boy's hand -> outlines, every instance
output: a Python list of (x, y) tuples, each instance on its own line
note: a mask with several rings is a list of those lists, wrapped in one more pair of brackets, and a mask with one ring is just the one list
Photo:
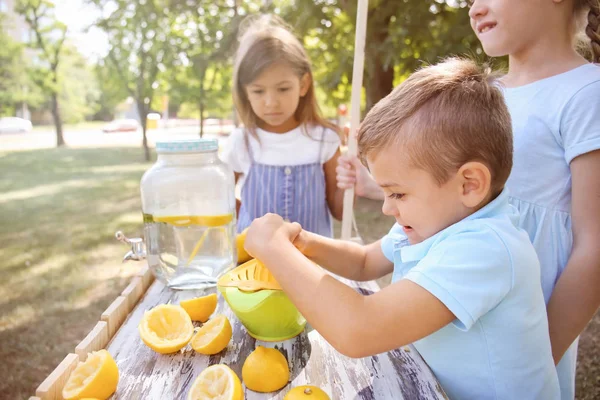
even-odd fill
[(266, 215), (253, 221), (249, 228), (244, 246), (247, 252), (256, 258), (261, 259), (264, 253), (274, 250), (279, 243), (288, 242), (293, 243), (302, 230), (301, 224), (285, 222), (281, 216), (274, 214), (266, 214)]
[(306, 230), (301, 230), (292, 242), (297, 249), (301, 252), (306, 255), (305, 252), (308, 244), (309, 236), (308, 238), (309, 234)]

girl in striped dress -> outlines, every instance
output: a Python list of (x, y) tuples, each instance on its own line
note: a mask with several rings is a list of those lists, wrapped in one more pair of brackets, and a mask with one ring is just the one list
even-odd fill
[(236, 107), (244, 126), (232, 132), (225, 147), (223, 158), (234, 170), (237, 182), (241, 183), (241, 203), (238, 214), (238, 233), (249, 226), (252, 220), (268, 213), (276, 213), (288, 221), (300, 223), (304, 229), (325, 236), (332, 236), (332, 216), (341, 219), (343, 199), (343, 190), (336, 188), (336, 168), (339, 155), (340, 140), (335, 126), (320, 116), (315, 94), (310, 62), (304, 48), (296, 37), (278, 20), (267, 15), (250, 20), (241, 38), (235, 61), (233, 94)]

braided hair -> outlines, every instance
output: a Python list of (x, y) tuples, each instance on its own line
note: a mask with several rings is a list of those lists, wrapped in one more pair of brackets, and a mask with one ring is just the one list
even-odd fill
[(586, 49), (581, 49), (583, 53), (589, 54), (591, 62), (600, 63), (600, 0), (575, 0), (575, 13), (579, 15), (587, 10), (587, 24), (584, 30), (585, 34), (590, 41), (590, 46), (586, 46)]
[(592, 61), (596, 63), (600, 63), (600, 0), (587, 0), (588, 5), (590, 9), (588, 15), (588, 24), (585, 31), (587, 35), (591, 40), (592, 57), (593, 57)]

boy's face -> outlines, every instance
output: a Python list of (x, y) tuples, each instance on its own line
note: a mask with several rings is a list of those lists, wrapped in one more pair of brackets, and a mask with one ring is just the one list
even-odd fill
[(288, 65), (284, 64), (274, 64), (264, 70), (256, 79), (246, 86), (246, 92), (253, 111), (260, 120), (259, 127), (271, 132), (284, 133), (296, 127), (297, 123), (294, 118), (296, 110), (299, 104), (300, 98), (306, 94), (308, 90), (308, 75), (300, 79)]
[(463, 192), (462, 183), (457, 174), (453, 174), (445, 184), (439, 186), (430, 173), (412, 166), (407, 157), (397, 146), (388, 146), (373, 157), (369, 157), (367, 161), (370, 170), (375, 180), (383, 189), (386, 197), (382, 209), (383, 213), (394, 217), (399, 225), (404, 226), (404, 231), (410, 243), (414, 245), (432, 236), (469, 215), (469, 210), (463, 203), (461, 195)]

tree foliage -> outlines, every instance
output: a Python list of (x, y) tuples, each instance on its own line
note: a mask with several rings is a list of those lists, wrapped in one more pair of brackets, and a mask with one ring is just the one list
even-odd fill
[(24, 18), (32, 33), (33, 39), (28, 45), (35, 50), (35, 56), (28, 68), (29, 75), (33, 82), (39, 87), (41, 91), (49, 97), (51, 105), (51, 111), (55, 126), (58, 148), (64, 144), (59, 96), (60, 91), (59, 68), (62, 60), (63, 50), (67, 33), (67, 28), (65, 24), (57, 20), (54, 14), (54, 2), (47, 0), (18, 0), (15, 10)]
[(143, 131), (143, 147), (146, 160), (150, 160), (150, 155), (147, 138), (147, 117), (157, 88), (159, 84), (160, 75), (170, 67), (173, 58), (171, 30), (172, 14), (167, 0), (142, 0), (138, 1), (116, 0), (92, 0), (106, 16), (97, 21), (97, 26), (104, 30), (108, 36), (110, 49), (105, 61), (105, 65), (135, 101)]
[[(466, 4), (454, 2), (453, 6), (446, 2), (434, 0), (370, 0), (369, 5), (365, 52), (365, 72), (364, 79), (367, 109), (391, 91), (393, 86), (424, 63), (430, 63), (448, 55), (468, 53), (481, 54), (477, 40), (470, 27)], [(323, 88), (330, 94), (330, 102), (349, 101), (354, 53), (354, 41), (356, 25), (357, 0), (297, 0), (280, 2), (283, 16), (294, 25), (305, 41), (315, 67), (316, 77)]]

